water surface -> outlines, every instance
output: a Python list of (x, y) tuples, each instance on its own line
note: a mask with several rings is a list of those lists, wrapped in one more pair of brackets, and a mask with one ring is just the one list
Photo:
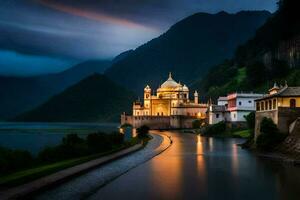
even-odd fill
[(90, 195), (88, 199), (107, 199), (111, 200), (118, 199), (144, 199), (148, 200), (159, 199), (199, 199), (203, 200), (210, 199), (226, 199), (230, 200), (234, 199), (249, 200), (257, 199), (272, 200), (280, 199), (287, 200), (291, 199), (300, 200), (300, 168), (279, 163), (259, 158), (250, 152), (242, 149), (236, 145), (244, 140), (240, 139), (228, 139), (200, 137), (195, 135), (169, 132), (174, 141), (172, 146), (162, 154), (139, 166)]
[(66, 134), (75, 133), (83, 137), (92, 132), (98, 132), (96, 131), (107, 132), (118, 131), (118, 124), (114, 123), (12, 123), (0, 122), (0, 146), (1, 146), (13, 149), (18, 149), (27, 150), (34, 154), (35, 154), (47, 146), (51, 146), (56, 145), (60, 143), (62, 139)]

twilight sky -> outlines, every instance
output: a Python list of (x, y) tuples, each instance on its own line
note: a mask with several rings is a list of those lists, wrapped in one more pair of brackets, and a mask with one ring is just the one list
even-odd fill
[(205, 12), (214, 13), (224, 10), (231, 13), (243, 10), (268, 10), (272, 12), (276, 10), (276, 0), (0, 0), (0, 74), (9, 75), (30, 75), (61, 71), (80, 61), (91, 59), (110, 59), (122, 52), (136, 47), (159, 35), (180, 19), (197, 12)]

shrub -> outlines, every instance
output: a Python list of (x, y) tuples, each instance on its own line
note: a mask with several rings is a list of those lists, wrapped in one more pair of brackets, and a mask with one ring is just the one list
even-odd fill
[(271, 150), (277, 145), (284, 140), (285, 136), (285, 134), (280, 133), (277, 127), (274, 123), (272, 119), (268, 118), (263, 118), (263, 119), (261, 122), (260, 133), (261, 133), (257, 138), (256, 142), (257, 148), (261, 149), (262, 150)]
[(90, 134), (87, 136), (87, 144), (90, 151), (95, 152), (101, 152), (106, 151), (111, 149), (115, 146), (120, 145), (124, 142), (124, 137), (123, 135), (119, 133), (115, 133), (107, 134), (99, 132), (100, 133), (96, 133)]
[(244, 117), (246, 120), (248, 128), (250, 131), (250, 138), (254, 138), (255, 121), (255, 112), (253, 112), (249, 113), (246, 117), (245, 115)]
[(148, 126), (144, 125), (138, 128), (137, 129), (138, 136), (139, 138), (143, 138), (147, 137), (147, 135), (149, 132), (150, 128)]
[(201, 121), (199, 120), (194, 120), (192, 123), (193, 130), (194, 129), (199, 129), (201, 126)]
[(84, 141), (84, 139), (80, 138), (77, 134), (71, 133), (73, 134), (69, 134), (64, 137), (62, 141), (63, 145), (69, 145), (73, 146), (71, 145), (82, 144)]
[(220, 122), (216, 124), (208, 126), (204, 132), (205, 135), (216, 135), (224, 133), (226, 130), (226, 124), (223, 120), (222, 122)]
[(6, 148), (0, 147), (0, 174), (2, 174), (10, 172), (16, 170), (22, 169), (30, 166), (33, 165), (33, 158), (31, 154), (27, 151), (17, 150), (11, 150)]

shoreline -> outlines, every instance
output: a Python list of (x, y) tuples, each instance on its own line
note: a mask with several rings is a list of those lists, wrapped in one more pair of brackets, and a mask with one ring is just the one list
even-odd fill
[[(122, 158), (127, 156), (140, 150), (146, 146), (144, 144), (140, 143), (112, 154), (96, 159), (68, 168), (38, 179), (19, 186), (14, 187), (4, 190), (0, 191), (0, 199), (19, 199), (29, 197), (48, 188), (52, 187), (56, 184), (60, 184), (69, 180), (76, 177), (86, 173), (98, 167), (103, 166), (106, 164)], [(163, 140), (159, 147), (153, 151), (154, 153), (153, 157), (161, 153), (167, 149), (171, 144), (171, 139), (163, 134), (159, 134), (163, 139)], [(168, 138), (168, 141), (165, 139)]]
[(139, 150), (143, 148), (143, 144), (141, 143), (133, 146), (105, 156), (71, 167), (40, 178), (30, 182), (15, 187), (9, 188), (4, 191), (0, 191), (0, 199), (18, 199), (35, 193), (49, 187), (53, 186), (54, 184), (61, 183), (95, 168), (99, 166), (115, 160), (125, 156)]
[(293, 158), (287, 155), (284, 155), (280, 153), (276, 152), (263, 153), (261, 152), (255, 152), (256, 155), (261, 158), (270, 160), (283, 163), (284, 164), (289, 164), (298, 167), (300, 167), (300, 160), (296, 159)]

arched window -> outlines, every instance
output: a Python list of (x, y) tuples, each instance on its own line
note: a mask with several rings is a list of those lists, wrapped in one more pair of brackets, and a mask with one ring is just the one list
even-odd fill
[(290, 108), (296, 108), (296, 100), (294, 99), (290, 99)]
[(268, 101), (265, 101), (265, 110), (268, 110)]
[(269, 110), (272, 110), (272, 102), (273, 101), (269, 100)]

